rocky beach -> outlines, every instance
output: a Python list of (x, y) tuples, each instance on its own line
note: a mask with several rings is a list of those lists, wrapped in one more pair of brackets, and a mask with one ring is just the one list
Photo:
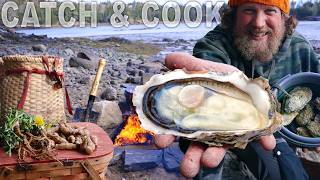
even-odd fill
[[(128, 86), (141, 84), (145, 82), (154, 74), (161, 73), (167, 71), (163, 61), (166, 54), (171, 52), (180, 51), (192, 53), (192, 48), (196, 41), (180, 39), (176, 40), (167, 38), (161, 39), (157, 42), (150, 42), (134, 41), (123, 38), (111, 37), (96, 40), (88, 38), (49, 38), (45, 36), (28, 35), (2, 31), (0, 34), (0, 57), (8, 55), (18, 54), (23, 55), (45, 55), (45, 54), (62, 57), (64, 61), (65, 85), (68, 90), (72, 104), (73, 110), (78, 107), (85, 107), (93, 79), (96, 73), (96, 69), (98, 65), (97, 59), (100, 57), (107, 59), (107, 64), (101, 79), (96, 102), (107, 102), (110, 116), (112, 123), (108, 122), (100, 122), (100, 124), (110, 136), (113, 136), (114, 130), (122, 121), (121, 114), (116, 114), (119, 110), (118, 103), (125, 101), (125, 90)], [(168, 172), (161, 166), (150, 169), (138, 171), (125, 171), (122, 166), (122, 161), (115, 153), (115, 158), (111, 161), (106, 176), (110, 179), (176, 179), (186, 179), (176, 172)], [(229, 151), (225, 158), (225, 164), (223, 174), (223, 179), (255, 179), (243, 163), (238, 161), (236, 157)], [(320, 41), (310, 41), (319, 54), (320, 52)], [(320, 159), (316, 153), (310, 156), (303, 154), (302, 156), (306, 158), (311, 157), (311, 159)], [(68, 120), (72, 119), (72, 115), (67, 115)]]

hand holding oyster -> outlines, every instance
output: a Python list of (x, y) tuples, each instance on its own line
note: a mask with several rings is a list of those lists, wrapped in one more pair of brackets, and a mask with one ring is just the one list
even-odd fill
[[(191, 142), (189, 146), (181, 163), (180, 170), (181, 174), (187, 177), (194, 177), (198, 173), (201, 166), (212, 168), (217, 167), (221, 161), (223, 159), (227, 149), (227, 146), (218, 147), (214, 146), (205, 146), (204, 144), (196, 142)], [(172, 53), (167, 56), (165, 60), (165, 64), (168, 68), (172, 70), (177, 69), (186, 69), (190, 71), (200, 71), (204, 70), (217, 72), (224, 73), (229, 73), (239, 71), (238, 69), (232, 66), (228, 65), (204, 60), (196, 58), (186, 53), (178, 53)], [(174, 141), (175, 137), (170, 134), (166, 134), (162, 135), (156, 135), (154, 139), (156, 144), (159, 148), (163, 148), (168, 146)], [(275, 146), (276, 142), (272, 134), (268, 136), (262, 136), (258, 139), (263, 148), (267, 150), (272, 150)]]
[(145, 85), (136, 87), (133, 97), (133, 102), (140, 120), (142, 127), (158, 134), (170, 134), (187, 138), (194, 141), (198, 141), (213, 146), (221, 146), (227, 144), (235, 147), (244, 148), (248, 142), (263, 135), (270, 135), (281, 127), (282, 119), (280, 114), (275, 111), (274, 105), (275, 103), (267, 81), (262, 78), (251, 80), (244, 75), (241, 71), (237, 71), (230, 73), (224, 73), (211, 71), (198, 73), (189, 73), (178, 68), (177, 70), (163, 74), (159, 74), (152, 77)]

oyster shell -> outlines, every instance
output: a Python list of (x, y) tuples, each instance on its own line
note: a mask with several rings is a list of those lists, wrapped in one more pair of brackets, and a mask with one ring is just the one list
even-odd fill
[(310, 134), (314, 137), (320, 137), (320, 123), (318, 122), (311, 121), (311, 122), (306, 125), (308, 126), (306, 126), (309, 131)]
[(176, 70), (168, 73), (155, 75), (144, 85), (136, 87), (133, 96), (133, 104), (141, 122), (141, 127), (159, 134), (170, 134), (187, 138), (196, 141), (204, 142), (209, 145), (220, 146), (227, 144), (240, 148), (244, 148), (248, 142), (260, 136), (270, 134), (279, 129), (282, 123), (282, 116), (275, 111), (275, 102), (270, 90), (267, 81), (261, 78), (250, 80), (240, 71), (227, 74), (213, 72), (199, 73), (188, 73), (182, 70)]
[(300, 126), (304, 126), (306, 125), (313, 120), (315, 116), (315, 111), (314, 113), (313, 107), (311, 103), (308, 103), (299, 113), (296, 117), (295, 119), (296, 123)]
[(311, 89), (307, 87), (302, 87), (298, 86), (289, 92), (290, 95), (291, 96), (284, 100), (284, 110), (287, 114), (288, 113), (299, 111), (303, 109), (306, 105), (312, 98), (312, 93)]

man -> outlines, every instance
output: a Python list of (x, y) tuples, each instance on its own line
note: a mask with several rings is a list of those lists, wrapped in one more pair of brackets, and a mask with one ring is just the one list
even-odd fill
[[(196, 43), (193, 53), (194, 57), (181, 53), (174, 53), (166, 57), (166, 64), (170, 69), (181, 68), (185, 68), (189, 70), (203, 70), (203, 69), (227, 72), (238, 70), (231, 66), (234, 66), (243, 72), (249, 77), (257, 77), (262, 76), (268, 79), (271, 85), (288, 74), (292, 74), (307, 71), (320, 72), (320, 59), (308, 41), (300, 35), (293, 31), (296, 25), (296, 21), (293, 17), (289, 17), (289, 0), (230, 0), (228, 5), (232, 8), (226, 11), (221, 21), (223, 22)], [(295, 153), (281, 137), (265, 136), (258, 141), (250, 143), (245, 150), (232, 150), (242, 160), (246, 163), (257, 179), (307, 179), (308, 177)], [(215, 175), (221, 173), (222, 161), (227, 148), (223, 147), (207, 147), (202, 144), (194, 142), (189, 143), (183, 139), (180, 143), (182, 149), (186, 150), (185, 156), (181, 164), (181, 173), (188, 177), (195, 177), (199, 170), (198, 179), (212, 179), (218, 177)], [(155, 137), (156, 144), (160, 147), (166, 147), (174, 140), (173, 136), (165, 135)], [(200, 166), (209, 168), (209, 171), (203, 171)], [(219, 63), (230, 64), (225, 65)]]

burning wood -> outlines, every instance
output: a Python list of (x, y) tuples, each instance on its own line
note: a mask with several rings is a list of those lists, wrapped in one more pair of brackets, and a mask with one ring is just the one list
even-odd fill
[(124, 127), (116, 138), (115, 141), (115, 146), (125, 145), (132, 144), (140, 144), (147, 143), (155, 134), (152, 132), (148, 131), (144, 129), (140, 126), (141, 124), (137, 115), (135, 114), (131, 114), (128, 118)]

